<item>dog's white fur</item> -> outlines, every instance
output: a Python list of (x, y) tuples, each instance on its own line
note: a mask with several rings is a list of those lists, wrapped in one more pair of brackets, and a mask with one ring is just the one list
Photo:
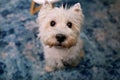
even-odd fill
[[(38, 17), (37, 21), (39, 25), (39, 33), (38, 37), (40, 37), (42, 45), (44, 49), (44, 54), (46, 62), (46, 65), (45, 70), (48, 71), (53, 71), (57, 69), (60, 69), (65, 67), (65, 63), (70, 65), (73, 66), (77, 66), (80, 60), (81, 56), (83, 56), (82, 49), (82, 41), (79, 36), (80, 34), (81, 27), (83, 22), (83, 15), (82, 10), (80, 4), (81, 3), (78, 3), (73, 6), (69, 9), (64, 9), (63, 7), (57, 8), (58, 7), (52, 8), (51, 4), (47, 3), (48, 4), (43, 5), (43, 7), (40, 11), (38, 15)], [(58, 42), (56, 39), (56, 34), (58, 34), (61, 33), (67, 36), (67, 39), (63, 42), (61, 46), (58, 46), (59, 43)], [(51, 27), (50, 25), (50, 21), (52, 21), (53, 19), (56, 23), (55, 27)], [(68, 21), (72, 22), (72, 28), (70, 28), (66, 25)]]

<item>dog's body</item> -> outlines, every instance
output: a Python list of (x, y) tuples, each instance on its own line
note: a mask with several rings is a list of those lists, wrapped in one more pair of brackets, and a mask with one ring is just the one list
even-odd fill
[(65, 67), (65, 65), (77, 66), (79, 62), (81, 57), (83, 56), (82, 49), (82, 41), (79, 36), (80, 34), (81, 24), (82, 26), (83, 20), (83, 16), (81, 8), (79, 2), (69, 9), (64, 9), (63, 7), (59, 8), (52, 8), (50, 4), (45, 4), (41, 10), (38, 16), (39, 30), (40, 33), (39, 33), (38, 37), (40, 37), (42, 45), (44, 49), (44, 54), (46, 62), (46, 65), (45, 70), (48, 71), (53, 71), (57, 69), (60, 69)]

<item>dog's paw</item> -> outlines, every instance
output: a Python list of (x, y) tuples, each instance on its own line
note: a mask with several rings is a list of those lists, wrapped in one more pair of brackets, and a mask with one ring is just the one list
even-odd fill
[(82, 58), (84, 57), (84, 52), (85, 51), (81, 50), (80, 55), (81, 59)]
[(55, 70), (51, 67), (47, 66), (45, 66), (45, 71), (47, 72), (51, 72)]
[(79, 62), (75, 62), (70, 64), (72, 65), (70, 66), (74, 67), (78, 66)]

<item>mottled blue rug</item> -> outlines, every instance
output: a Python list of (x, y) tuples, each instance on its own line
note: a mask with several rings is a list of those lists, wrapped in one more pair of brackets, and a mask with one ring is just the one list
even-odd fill
[(85, 16), (85, 21), (82, 29), (81, 36), (84, 42), (84, 47), (85, 55), (83, 59), (79, 65), (75, 68), (71, 68), (71, 67), (53, 72), (49, 73), (46, 73), (43, 69), (45, 61), (44, 62), (44, 57), (42, 48), (38, 38), (37, 37), (37, 27), (38, 27), (35, 21), (37, 17), (37, 13), (36, 15), (31, 15), (29, 12), (31, 1), (32, 0), (0, 0), (0, 80), (120, 80), (120, 0), (64, 0), (58, 3), (56, 3), (56, 7), (57, 6), (61, 5), (61, 3), (71, 5), (75, 4), (76, 2), (80, 2), (83, 9), (83, 12)]

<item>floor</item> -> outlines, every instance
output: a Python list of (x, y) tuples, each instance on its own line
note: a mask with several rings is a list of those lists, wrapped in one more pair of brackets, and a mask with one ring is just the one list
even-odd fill
[(0, 80), (120, 80), (120, 27), (120, 0), (64, 0), (58, 3), (56, 3), (56, 6), (60, 6), (62, 4), (74, 5), (76, 2), (80, 2), (82, 7), (85, 18), (84, 24), (80, 35), (83, 40), (84, 44), (84, 49), (85, 55), (83, 59), (80, 63), (76, 68), (73, 68), (69, 67), (65, 69), (56, 71), (54, 72), (48, 73), (44, 71), (44, 64), (45, 62), (43, 52), (40, 41), (37, 37), (38, 32), (37, 30), (38, 26), (36, 23), (37, 14), (33, 15), (31, 15), (29, 11), (30, 7), (31, 0), (0, 0)]

